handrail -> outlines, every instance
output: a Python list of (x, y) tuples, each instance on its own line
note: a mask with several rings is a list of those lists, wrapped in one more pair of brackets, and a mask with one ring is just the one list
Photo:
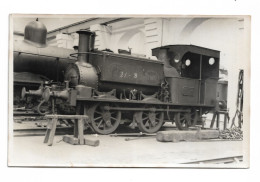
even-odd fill
[(76, 58), (78, 57), (74, 55), (85, 54), (90, 54), (103, 56), (103, 54), (96, 53), (92, 52), (76, 52), (78, 53), (73, 53), (69, 55), (72, 57)]
[(89, 54), (96, 55), (105, 56), (103, 55), (116, 57), (130, 59), (134, 60), (143, 61), (150, 62), (158, 64), (164, 64), (160, 61), (147, 59), (145, 58), (141, 58), (130, 56), (124, 55), (124, 56), (117, 54), (111, 53), (113, 54), (103, 54), (92, 52), (77, 52), (79, 53), (74, 53), (70, 54), (71, 57), (76, 58), (78, 58), (74, 55), (83, 54)]

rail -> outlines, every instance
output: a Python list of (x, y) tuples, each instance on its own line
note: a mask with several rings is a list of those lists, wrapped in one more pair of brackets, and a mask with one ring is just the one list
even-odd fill
[[(30, 128), (18, 129), (14, 129), (13, 132), (13, 136), (16, 137), (34, 136), (44, 136), (46, 132), (47, 128), (45, 127), (41, 127), (43, 128)], [(71, 134), (73, 133), (73, 127), (57, 127), (56, 130), (56, 135), (60, 135)]]
[(233, 156), (221, 158), (216, 158), (204, 160), (200, 160), (191, 162), (181, 163), (184, 164), (222, 164), (235, 163), (239, 163), (243, 161), (243, 156), (241, 155), (239, 156)]

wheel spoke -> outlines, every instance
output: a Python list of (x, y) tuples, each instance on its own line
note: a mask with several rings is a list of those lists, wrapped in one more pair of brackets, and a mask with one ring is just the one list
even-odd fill
[(149, 125), (149, 119), (147, 119), (144, 125), (146, 128), (148, 122)]
[(99, 119), (103, 117), (101, 116), (98, 117), (93, 120), (95, 121)]
[(111, 116), (110, 118), (116, 121), (117, 119)]
[(149, 125), (149, 129), (153, 128), (152, 127), (152, 122), (150, 120)]
[(104, 120), (102, 118), (97, 127), (98, 128), (99, 128), (101, 124)]
[(142, 119), (143, 121), (148, 119), (148, 117), (146, 117)]
[(98, 111), (96, 111), (94, 112), (100, 115), (102, 115), (102, 113)]

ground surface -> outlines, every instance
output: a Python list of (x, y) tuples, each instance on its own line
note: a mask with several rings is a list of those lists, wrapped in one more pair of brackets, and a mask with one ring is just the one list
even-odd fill
[(155, 138), (145, 138), (129, 141), (125, 141), (125, 137), (96, 136), (90, 135), (85, 135), (85, 138), (92, 139), (99, 139), (101, 144), (97, 147), (93, 147), (85, 145), (71, 145), (63, 142), (59, 142), (62, 138), (62, 136), (56, 136), (52, 147), (43, 144), (43, 136), (31, 137), (15, 137), (13, 141), (13, 151), (9, 157), (9, 165), (28, 166), (90, 166), (152, 166), (156, 167), (163, 166), (172, 166), (170, 165), (194, 161), (225, 157), (242, 155), (242, 141), (195, 142), (165, 143), (157, 142)]
[[(156, 141), (155, 136), (143, 137), (135, 140), (127, 141), (124, 140), (130, 136), (122, 136), (112, 137), (108, 135), (104, 136), (105, 135), (86, 134), (84, 138), (96, 140), (96, 139), (100, 140), (100, 146), (95, 147), (84, 145), (71, 145), (61, 141), (63, 136), (55, 136), (53, 146), (50, 147), (43, 143), (44, 136), (10, 137), (10, 141), (8, 163), (12, 166), (60, 166), (73, 167), (77, 166), (114, 167), (165, 167), (180, 166), (180, 164), (190, 162), (209, 159), (243, 155), (243, 141), (222, 141), (184, 142), (174, 143), (170, 142), (164, 143)], [(162, 130), (173, 130), (177, 128), (169, 124), (165, 124)], [(122, 129), (117, 132), (132, 132)], [(208, 121), (205, 126), (209, 125)], [(138, 133), (138, 130), (133, 131)], [(222, 166), (214, 166), (217, 167), (224, 167)]]

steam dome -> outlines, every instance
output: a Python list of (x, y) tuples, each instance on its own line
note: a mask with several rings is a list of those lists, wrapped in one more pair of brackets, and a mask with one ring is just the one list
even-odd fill
[(26, 25), (24, 33), (24, 39), (30, 43), (31, 43), (37, 46), (38, 47), (44, 47), (46, 44), (47, 29), (44, 24), (38, 21), (33, 21)]

